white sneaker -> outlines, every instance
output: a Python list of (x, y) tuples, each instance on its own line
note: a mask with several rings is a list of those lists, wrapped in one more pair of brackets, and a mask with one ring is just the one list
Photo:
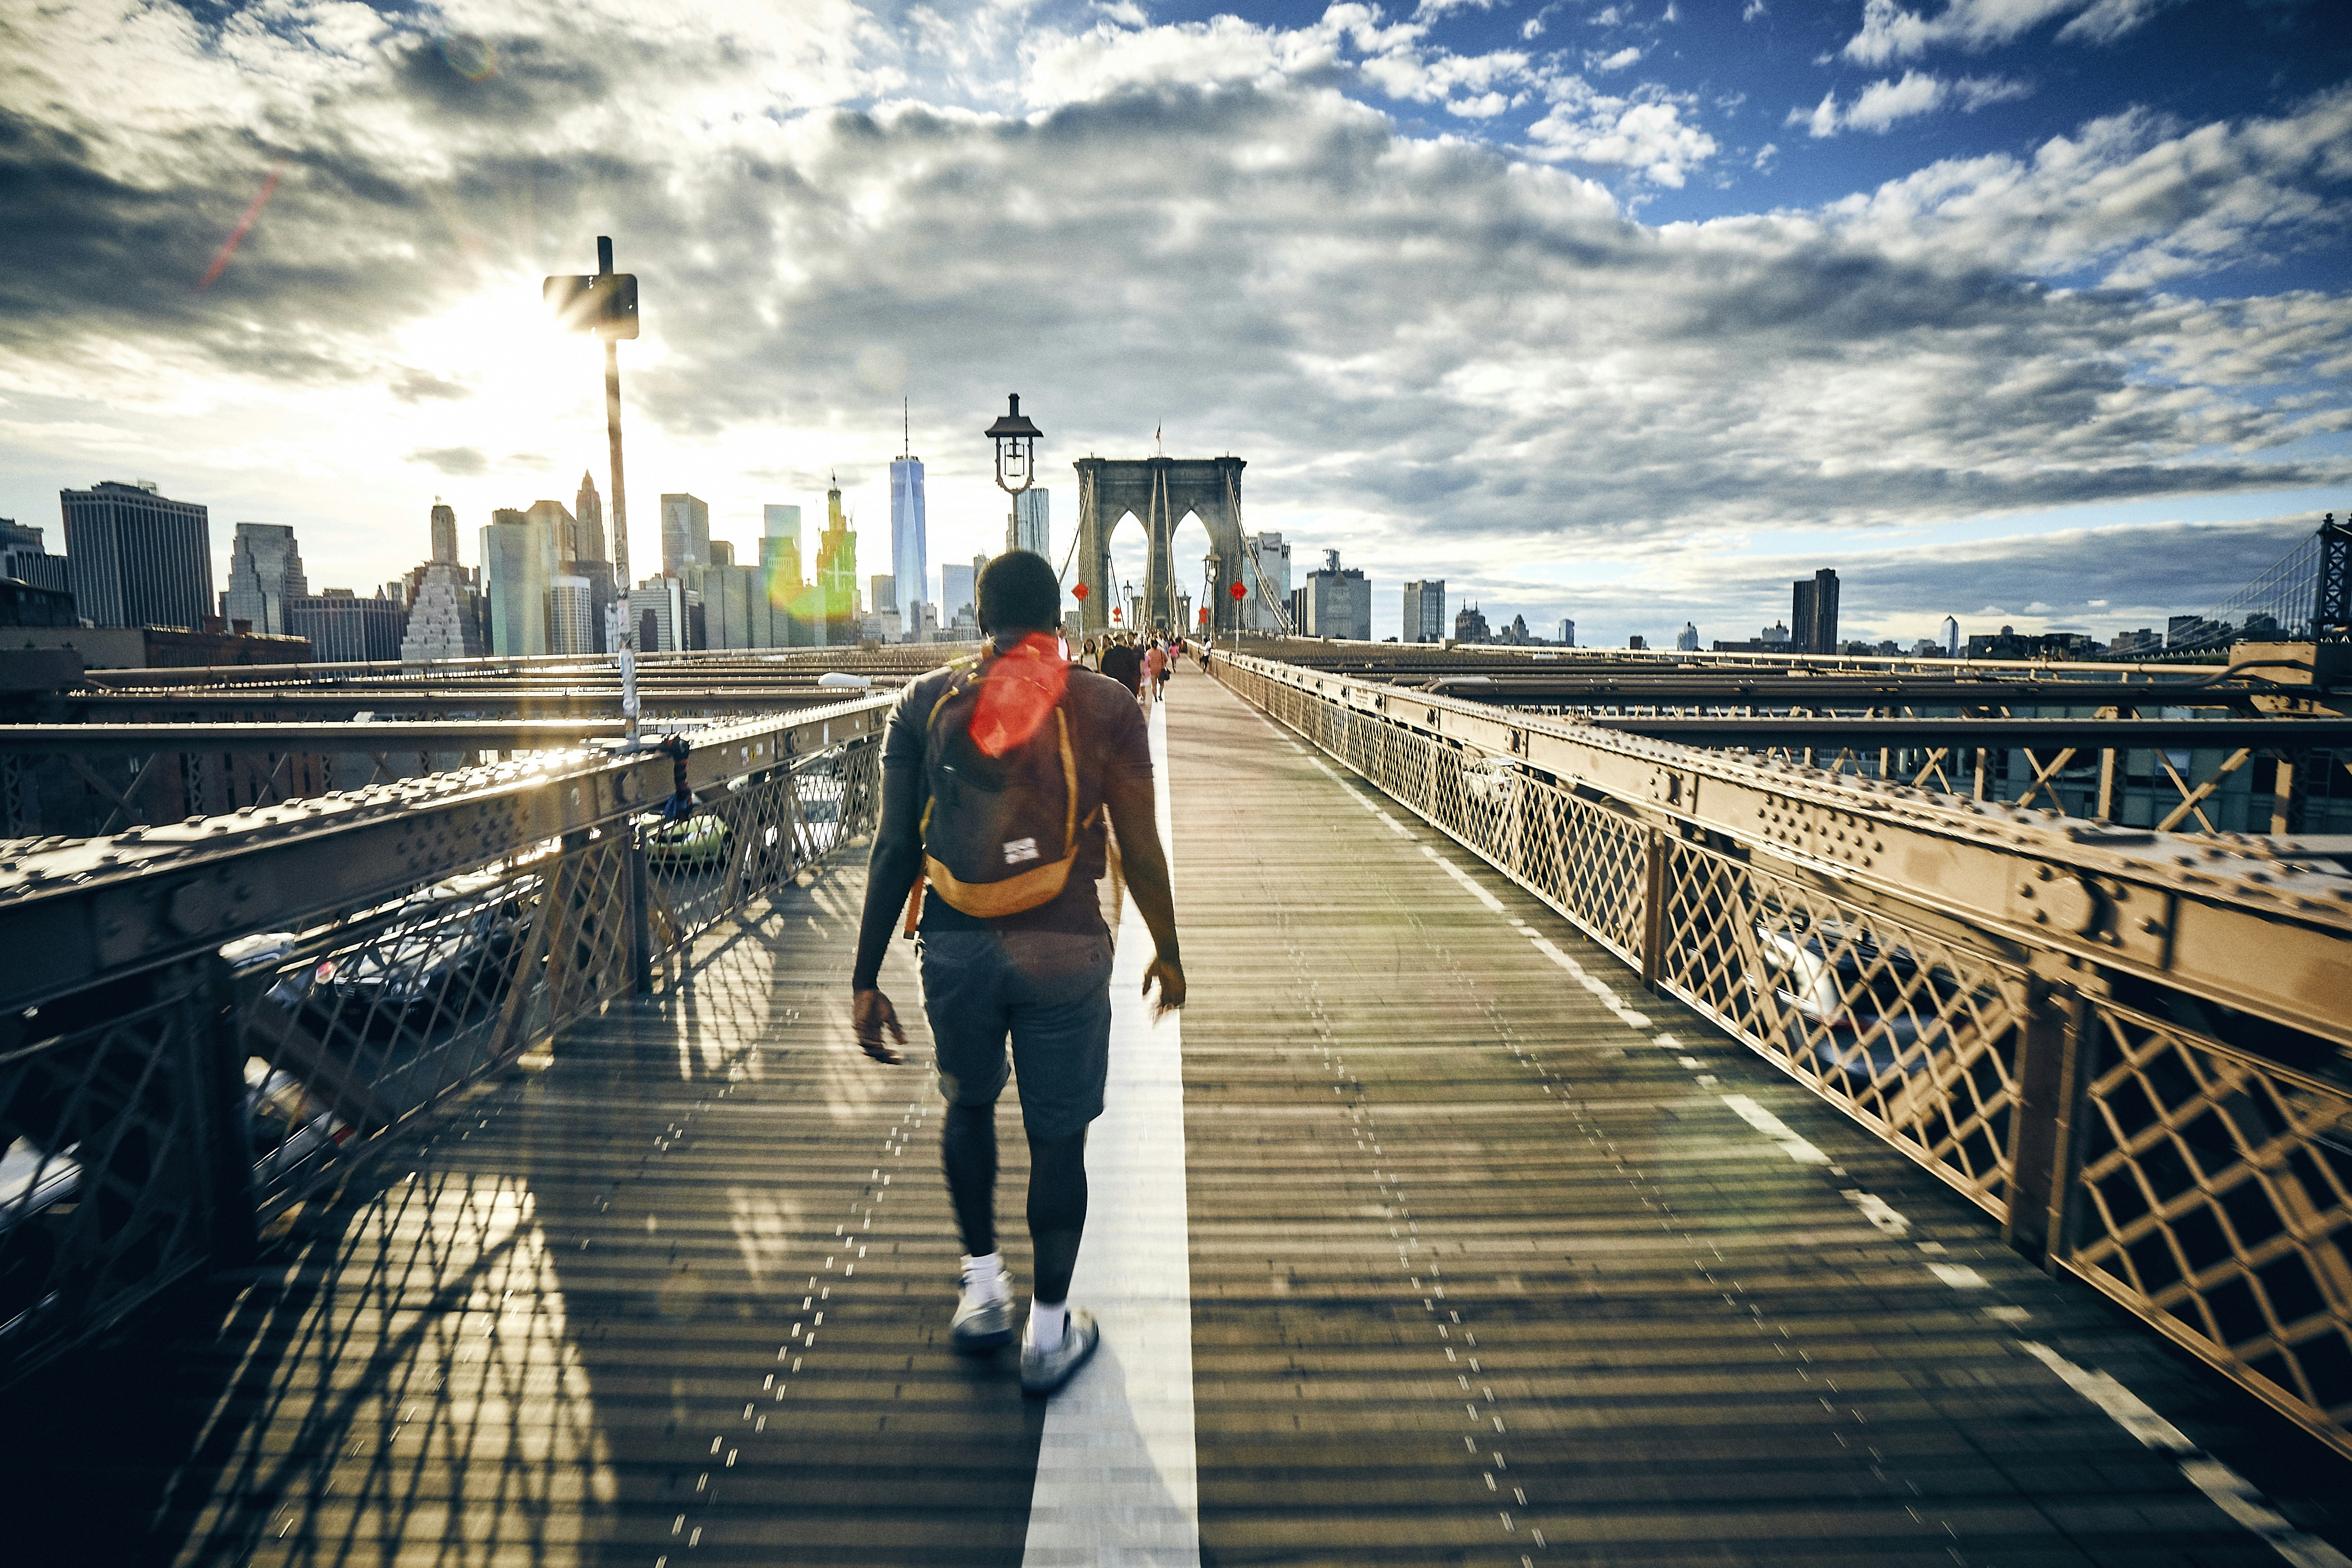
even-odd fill
[(970, 1273), (963, 1276), (961, 1296), (950, 1323), (950, 1346), (960, 1353), (979, 1354), (997, 1350), (1012, 1340), (1015, 1307), (1009, 1271), (998, 1268), (992, 1294), (984, 1289), (991, 1281)]
[(1088, 1360), (1099, 1343), (1099, 1328), (1089, 1311), (1076, 1306), (1069, 1308), (1061, 1344), (1051, 1351), (1039, 1351), (1024, 1331), (1021, 1354), (1021, 1379), (1024, 1394), (1048, 1395), (1065, 1384)]

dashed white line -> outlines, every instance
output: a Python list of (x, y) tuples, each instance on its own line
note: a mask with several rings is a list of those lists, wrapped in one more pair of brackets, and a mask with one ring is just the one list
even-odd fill
[(2352, 1568), (2352, 1560), (2326, 1542), (2296, 1529), (2269, 1503), (2267, 1499), (2231, 1468), (2211, 1457), (2109, 1374), (2082, 1368), (2042, 1343), (2020, 1340), (2019, 1345), (2147, 1447), (2176, 1457), (2183, 1475), (2229, 1516), (2260, 1538), (2296, 1568)]
[(1720, 1097), (1725, 1104), (1744, 1121), (1771, 1140), (1792, 1160), (1800, 1163), (1826, 1165), (1830, 1163), (1829, 1156), (1751, 1099), (1743, 1095), (1725, 1095)]

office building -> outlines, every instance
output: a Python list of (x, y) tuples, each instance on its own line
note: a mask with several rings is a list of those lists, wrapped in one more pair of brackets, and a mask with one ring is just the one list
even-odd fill
[[(1938, 636), (1946, 658), (1958, 658), (1960, 650), (1960, 632), (1956, 617), (1948, 615), (1944, 619)], [(2154, 633), (2146, 634), (2152, 637)]]
[(770, 574), (772, 586), (780, 584), (798, 588), (803, 583), (801, 544), (801, 509), (796, 505), (768, 503), (763, 509), (763, 533), (761, 544), (760, 564)]
[(79, 619), (74, 613), (72, 598), (68, 592), (35, 586), (24, 581), (0, 574), (0, 628), (35, 627), (79, 629)]
[(1286, 626), (1290, 635), (1303, 636), (1307, 616), (1307, 588), (1302, 584), (1291, 591), (1283, 605), (1286, 615)]
[(736, 564), (733, 543), (728, 541), (714, 539), (709, 543), (710, 565), (732, 567)]
[(1465, 643), (1484, 643), (1491, 640), (1491, 632), (1486, 619), (1475, 604), (1465, 605), (1457, 610), (1454, 621), (1454, 635), (1456, 641)]
[(289, 636), (286, 607), (294, 599), (308, 596), (309, 590), (294, 532), (290, 526), (238, 521), (235, 530), (227, 587), (223, 594), (222, 615), (227, 621), (247, 621), (251, 632)]
[(869, 579), (869, 615), (889, 614), (895, 616), (898, 614), (894, 574), (872, 574)]
[[(1246, 631), (1277, 635), (1285, 630), (1284, 613), (1293, 597), (1290, 567), (1291, 548), (1278, 532), (1266, 531), (1244, 540), (1243, 584), (1246, 596), (1241, 601), (1242, 626)], [(1288, 629), (1303, 635), (1304, 628), (1294, 615)]]
[(487, 652), (479, 593), (471, 572), (451, 562), (428, 562), (409, 597), (408, 615), (399, 653), (404, 661), (480, 658)]
[(547, 595), (557, 569), (551, 542), (524, 511), (503, 509), (493, 511), (493, 522), (480, 531), (482, 589), (487, 609), (488, 652), (502, 657), (530, 657), (548, 653)]
[(1790, 652), (1801, 654), (1833, 654), (1838, 652), (1839, 579), (1834, 569), (1819, 569), (1811, 580), (1799, 580), (1792, 586), (1792, 612), (1790, 625)]
[(905, 616), (907, 605), (923, 599), (928, 578), (927, 531), (924, 469), (921, 459), (904, 453), (890, 463), (892, 577), (897, 595), (890, 606)]
[(564, 563), (580, 559), (577, 550), (577, 523), (573, 513), (558, 501), (542, 499), (533, 502), (524, 514), (534, 527), (541, 531), (556, 562)]
[(1324, 569), (1308, 574), (1305, 635), (1352, 640), (1370, 640), (1371, 623), (1370, 586), (1361, 570), (1342, 568), (1338, 550), (1326, 550)]
[(1048, 489), (1034, 487), (1014, 497), (1013, 548), (1033, 552), (1053, 561), (1049, 520), (1050, 505)]
[(1444, 584), (1443, 580), (1419, 580), (1404, 584), (1400, 641), (1406, 643), (1441, 643), (1446, 635), (1444, 618)]
[(1699, 635), (1694, 622), (1686, 621), (1685, 626), (1676, 636), (1675, 647), (1677, 651), (1692, 652), (1698, 651), (1700, 647)]
[(1560, 646), (1570, 647), (1576, 647), (1576, 624), (1573, 618), (1564, 618), (1559, 622), (1557, 640)]
[(83, 491), (60, 491), (68, 583), (79, 616), (98, 626), (149, 626), (197, 630), (214, 612), (215, 595), (206, 507), (162, 497), (153, 480), (130, 484), (104, 480)]
[(577, 561), (608, 561), (602, 500), (590, 474), (585, 469), (575, 500), (574, 519), (572, 546), (566, 552), (567, 558)]
[(600, 608), (595, 605), (593, 584), (586, 576), (560, 574), (550, 582), (548, 619), (549, 652), (552, 654), (593, 654), (597, 652), (596, 617)]
[(12, 520), (0, 518), (0, 578), (12, 578), (39, 591), (70, 596), (67, 558), (46, 553), (43, 528), (19, 525)]
[(352, 590), (327, 588), (320, 595), (300, 595), (287, 600), (284, 612), (291, 636), (309, 639), (314, 662), (331, 663), (392, 661), (401, 658), (406, 611), (396, 600), (380, 596), (361, 599)]
[(708, 504), (688, 493), (665, 493), (660, 498), (663, 575), (686, 578), (690, 571), (709, 564), (709, 527)]
[(976, 574), (971, 565), (950, 562), (941, 567), (942, 588), (939, 613), (942, 623), (950, 628), (975, 625)]

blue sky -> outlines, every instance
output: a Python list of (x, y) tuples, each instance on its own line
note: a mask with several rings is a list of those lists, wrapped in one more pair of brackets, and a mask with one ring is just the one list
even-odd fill
[[(933, 566), (1003, 537), (980, 429), (1012, 389), (1047, 430), (1046, 474), (1086, 452), (1242, 454), (1249, 525), (1285, 532), (1303, 566), (1330, 547), (1373, 575), (1376, 632), (1394, 630), (1402, 580), (1438, 575), (1497, 619), (1575, 617), (1586, 640), (1754, 635), (1816, 564), (1845, 572), (1848, 632), (1912, 637), (1941, 619), (2108, 631), (2213, 605), (2352, 495), (2352, 305), (2344, 262), (2352, 173), (2352, 32), (2343, 5), (2295, 0), (1881, 0), (1214, 7), (1056, 0), (802, 0), (788, 8), (542, 0), (377, 9), (342, 0), (274, 0), (267, 6), (81, 5), (0, 16), (0, 514), (54, 528), (58, 489), (135, 476), (212, 506), (220, 556), (235, 520), (293, 523), (317, 583), (379, 584), (420, 558), (436, 494), (471, 528), (604, 468), (593, 353), (552, 331), (536, 303), (540, 275), (583, 267), (604, 232), (643, 281), (647, 334), (626, 353), (635, 557), (650, 559), (660, 492), (703, 495), (720, 535), (747, 541), (769, 500), (815, 510), (837, 471), (861, 517), (864, 571), (887, 571), (887, 474), (904, 397), (930, 476)], [(272, 193), (231, 254), (224, 244), (265, 186)], [(1074, 487), (1056, 484), (1056, 536), (1066, 541)]]

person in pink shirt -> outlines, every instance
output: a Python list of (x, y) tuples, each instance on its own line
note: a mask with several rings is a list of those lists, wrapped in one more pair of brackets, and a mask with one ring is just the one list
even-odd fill
[(1169, 668), (1169, 656), (1161, 643), (1155, 637), (1144, 657), (1145, 685), (1152, 701), (1160, 700)]

